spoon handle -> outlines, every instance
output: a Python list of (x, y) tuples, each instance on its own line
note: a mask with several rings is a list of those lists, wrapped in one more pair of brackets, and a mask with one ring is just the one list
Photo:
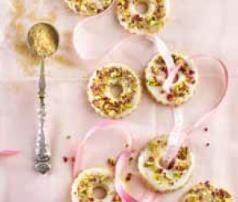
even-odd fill
[(40, 71), (39, 86), (39, 91), (38, 93), (40, 102), (40, 106), (38, 114), (39, 116), (39, 129), (37, 135), (36, 141), (35, 156), (35, 164), (34, 166), (36, 171), (43, 174), (47, 173), (51, 168), (50, 160), (51, 158), (50, 150), (49, 145), (46, 139), (45, 130), (44, 132), (45, 122), (46, 111), (45, 106), (45, 91), (46, 87), (45, 74), (45, 68), (44, 61), (42, 58)]

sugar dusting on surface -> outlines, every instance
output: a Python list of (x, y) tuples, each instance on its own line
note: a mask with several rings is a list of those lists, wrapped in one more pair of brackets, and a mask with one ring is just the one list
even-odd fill
[[(53, 24), (57, 21), (57, 14), (51, 8), (44, 14), (37, 12), (38, 7), (40, 7), (42, 3), (41, 1), (35, 1), (35, 6), (31, 9), (27, 8), (27, 4), (26, 1), (12, 0), (12, 4), (14, 8), (14, 12), (12, 12), (10, 21), (7, 32), (7, 37), (10, 43), (13, 52), (19, 67), (23, 72), (27, 76), (32, 76), (36, 75), (38, 66), (40, 62), (38, 58), (31, 53), (26, 42), (26, 38), (29, 27), (37, 22), (47, 22)], [(59, 64), (60, 66), (72, 68), (77, 66), (73, 60), (68, 56), (67, 51), (60, 51), (50, 59)], [(71, 39), (67, 39), (67, 43)], [(60, 47), (64, 49), (64, 47)], [(65, 39), (64, 35), (63, 36)]]

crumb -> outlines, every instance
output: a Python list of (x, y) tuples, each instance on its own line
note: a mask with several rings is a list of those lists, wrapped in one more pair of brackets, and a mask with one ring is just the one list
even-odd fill
[(67, 138), (65, 139), (71, 139), (71, 136), (69, 135), (65, 137)]
[(206, 147), (209, 147), (210, 145), (210, 143), (206, 143)]
[(168, 165), (168, 169), (170, 170), (174, 167), (176, 162), (174, 158)]
[(210, 182), (208, 181), (206, 181), (205, 184), (208, 188), (210, 186)]
[(205, 132), (208, 132), (208, 128), (206, 126), (204, 129)]
[(114, 167), (116, 164), (115, 160), (112, 158), (108, 158), (107, 162), (109, 166), (110, 166)]
[(132, 177), (132, 173), (128, 173), (125, 180), (128, 181), (130, 181)]
[(133, 157), (130, 157), (129, 160), (129, 162), (133, 161)]
[(63, 159), (63, 160), (66, 164), (68, 162), (68, 158), (64, 156)]

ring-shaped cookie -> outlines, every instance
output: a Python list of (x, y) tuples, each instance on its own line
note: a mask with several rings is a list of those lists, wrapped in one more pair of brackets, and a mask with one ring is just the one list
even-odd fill
[(120, 24), (127, 30), (132, 33), (139, 34), (150, 34), (159, 32), (164, 26), (165, 22), (166, 22), (169, 11), (169, 0), (118, 0), (117, 5), (117, 16)]
[(155, 100), (161, 104), (168, 106), (178, 106), (184, 103), (190, 99), (193, 95), (196, 89), (198, 81), (198, 72), (192, 63), (187, 61), (183, 55), (176, 53), (171, 54), (175, 64), (179, 69), (177, 74), (168, 92), (166, 92), (163, 88), (164, 83), (168, 77), (168, 69), (163, 59), (160, 54), (156, 55), (149, 63), (145, 69), (145, 74), (146, 86), (149, 92)]
[(90, 169), (87, 169), (80, 173), (73, 183), (71, 196), (72, 198), (72, 202), (121, 202), (121, 200), (117, 193), (115, 189), (114, 181), (113, 177), (109, 171), (105, 169), (99, 168), (94, 168)]
[(231, 194), (225, 190), (221, 188), (217, 188), (212, 185), (208, 182), (204, 182), (206, 183), (200, 183), (191, 188), (183, 197), (181, 201), (182, 202), (231, 202), (233, 201), (232, 198)]
[(149, 142), (139, 155), (138, 160), (138, 165), (139, 171), (146, 183), (155, 190), (161, 192), (166, 192), (173, 191), (182, 187), (183, 187), (188, 180), (190, 176), (193, 169), (194, 163), (194, 158), (192, 154), (187, 146), (181, 146), (176, 157), (169, 165), (168, 167), (164, 167), (163, 162), (163, 157), (166, 150), (167, 142), (167, 136), (164, 135)]
[(88, 98), (91, 105), (95, 110), (99, 114), (104, 117), (116, 119), (124, 117), (129, 114), (134, 110), (135, 110), (139, 103), (141, 98), (141, 86), (140, 81), (138, 77), (134, 71), (126, 65), (118, 64), (110, 64), (102, 67), (94, 72), (89, 81), (88, 88)]
[(90, 16), (98, 14), (104, 11), (105, 10), (112, 4), (113, 0), (65, 0), (66, 3), (70, 9), (77, 13), (81, 15)]

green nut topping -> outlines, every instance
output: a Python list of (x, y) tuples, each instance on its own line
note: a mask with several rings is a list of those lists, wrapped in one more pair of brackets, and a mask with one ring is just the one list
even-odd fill
[(108, 117), (114, 118), (121, 115), (130, 110), (136, 107), (138, 101), (140, 96), (140, 84), (138, 79), (135, 75), (130, 69), (114, 65), (109, 66), (101, 68), (100, 70), (97, 70), (96, 74), (92, 77), (89, 88), (89, 99), (93, 107), (104, 115)]
[(102, 12), (106, 9), (112, 4), (113, 0), (65, 0), (65, 1), (70, 9), (71, 9), (75, 12), (80, 14), (89, 16), (94, 15), (95, 15)]
[(177, 54), (172, 54), (172, 58), (174, 61), (174, 63), (178, 69), (177, 75), (175, 76), (170, 88), (166, 92), (163, 87), (165, 82), (168, 77), (168, 68), (164, 60), (160, 54), (156, 55), (147, 66), (145, 70), (146, 86), (149, 91), (153, 97), (158, 102), (164, 105), (174, 106), (178, 106), (189, 100), (195, 92), (196, 85), (197, 87), (198, 74), (197, 70), (181, 55), (176, 53)]
[(223, 189), (214, 187), (214, 186), (209, 183), (208, 181), (204, 183), (200, 183), (196, 185), (187, 192), (183, 197), (181, 201), (182, 202), (233, 202), (232, 197), (228, 192)]
[[(118, 18), (123, 27), (130, 31), (134, 33), (142, 32), (151, 33), (155, 33), (160, 31), (160, 30), (164, 25), (166, 20), (167, 14), (167, 0), (146, 0), (148, 1), (142, 0), (118, 0), (117, 7), (117, 12)], [(146, 8), (145, 9), (142, 13), (137, 9), (138, 5), (142, 5)]]
[(167, 136), (163, 135), (150, 141), (145, 148), (140, 154), (138, 160), (138, 167), (140, 172), (145, 180), (157, 191), (163, 192), (176, 190), (185, 184), (189, 178), (194, 164), (193, 156), (187, 146), (181, 146), (177, 154), (171, 162), (166, 165), (164, 159), (164, 155), (167, 148)]

